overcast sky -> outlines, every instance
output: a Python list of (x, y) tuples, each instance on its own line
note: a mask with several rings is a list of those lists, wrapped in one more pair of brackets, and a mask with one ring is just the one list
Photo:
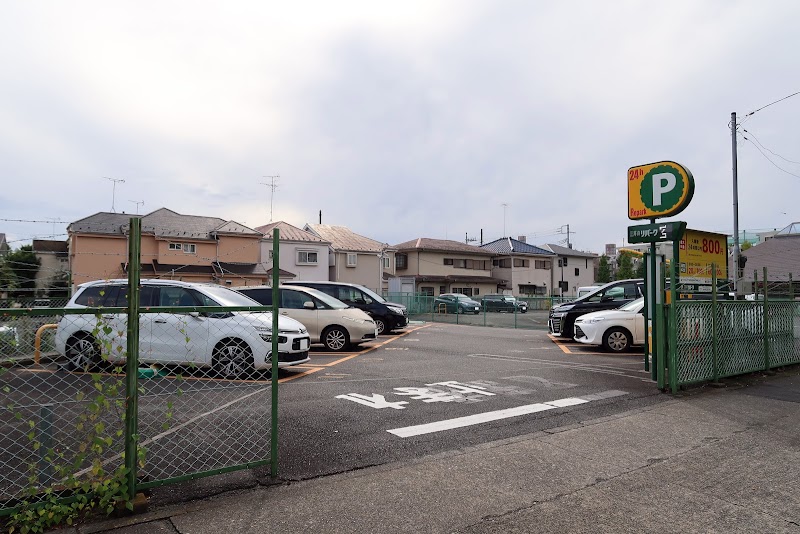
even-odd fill
[(270, 221), (270, 175), (278, 175), (271, 217), (299, 226), (321, 220), (392, 245), (419, 237), (454, 239), (527, 235), (529, 244), (561, 243), (568, 224), (574, 248), (601, 253), (605, 243), (623, 244), (628, 225), (641, 224), (627, 219), (627, 168), (660, 160), (679, 161), (695, 175), (694, 200), (678, 218), (694, 229), (733, 233), (730, 113), (739, 113), (739, 229), (780, 228), (800, 219), (800, 95), (745, 115), (800, 90), (800, 1), (564, 1), (232, 2), (37, 2), (3, 1), (0, 22), (0, 229), (15, 248), (35, 238), (66, 238), (66, 224), (104, 210), (145, 214), (163, 206), (183, 214), (220, 217), (255, 227)]

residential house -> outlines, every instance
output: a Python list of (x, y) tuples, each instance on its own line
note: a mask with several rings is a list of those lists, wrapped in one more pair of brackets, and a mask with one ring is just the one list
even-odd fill
[(65, 282), (69, 279), (69, 258), (67, 241), (33, 239), (32, 244), (32, 250), (34, 254), (40, 261), (40, 266), (36, 274), (35, 287), (36, 296), (44, 296), (49, 294), (51, 290), (62, 291), (66, 288)]
[(497, 292), (499, 287), (506, 287), (508, 281), (492, 277), (492, 259), (495, 253), (479, 247), (455, 241), (425, 238), (419, 238), (393, 246), (397, 250), (396, 259), (397, 278), (390, 281), (390, 292), (419, 293), (426, 295), (435, 295), (451, 292), (474, 296)]
[(325, 281), (329, 280), (329, 256), (328, 251), (331, 243), (313, 234), (283, 221), (279, 221), (255, 228), (255, 230), (264, 234), (261, 244), (261, 252), (262, 264), (267, 270), (268, 275), (272, 278), (274, 244), (273, 237), (274, 230), (277, 228), (279, 232), (279, 277), (281, 281), (288, 280)]
[(509, 237), (501, 238), (479, 247), (493, 253), (491, 276), (505, 281), (498, 287), (499, 291), (523, 296), (548, 295), (548, 289), (553, 287), (553, 274), (552, 270), (553, 260), (556, 256), (553, 252), (527, 243), (524, 235), (517, 239)]
[(388, 289), (388, 280), (395, 275), (395, 249), (387, 244), (355, 233), (346, 227), (320, 224), (306, 224), (304, 230), (310, 232), (325, 241), (329, 243), (329, 276), (328, 280), (333, 281), (359, 284), (382, 293)]
[[(766, 268), (766, 277), (769, 283), (767, 287), (785, 296), (790, 293), (789, 288), (789, 281), (791, 281), (793, 295), (800, 295), (800, 222), (794, 222), (781, 230), (768, 239), (753, 246), (741, 253), (746, 260), (741, 272), (744, 292), (754, 292), (753, 282), (757, 281), (759, 285), (763, 282)], [(734, 272), (732, 264), (729, 272)]]
[(595, 279), (595, 263), (598, 258), (597, 254), (593, 253), (578, 251), (571, 248), (553, 244), (546, 244), (541, 247), (550, 251), (556, 255), (556, 262), (551, 272), (553, 277), (551, 284), (554, 295), (576, 296), (578, 287), (593, 285)]
[(231, 286), (265, 284), (268, 277), (260, 262), (261, 240), (262, 234), (237, 222), (211, 217), (183, 215), (162, 207), (146, 215), (136, 215), (101, 212), (72, 223), (68, 227), (69, 253), (73, 284), (77, 285), (91, 280), (127, 277), (129, 224), (132, 218), (140, 218), (142, 230), (141, 249), (142, 278), (165, 278), (196, 282), (215, 282)]

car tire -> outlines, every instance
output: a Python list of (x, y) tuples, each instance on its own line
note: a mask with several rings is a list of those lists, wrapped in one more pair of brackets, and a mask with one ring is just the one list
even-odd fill
[(618, 327), (614, 327), (605, 332), (603, 339), (603, 345), (605, 349), (611, 352), (620, 353), (626, 351), (631, 348), (632, 341), (630, 333), (625, 329)]
[(244, 341), (240, 339), (226, 339), (218, 343), (212, 354), (212, 366), (218, 377), (226, 379), (242, 378), (252, 376), (254, 369), (253, 357), (252, 352), (248, 344)]
[(339, 326), (331, 326), (324, 331), (322, 335), (322, 341), (327, 349), (334, 352), (338, 352), (346, 350), (350, 345), (348, 332), (343, 328)]
[(374, 317), (374, 322), (375, 320), (376, 326), (377, 334), (380, 335), (386, 332), (386, 324), (382, 318)]
[(65, 356), (67, 360), (67, 369), (71, 371), (89, 371), (98, 366), (101, 360), (99, 347), (96, 341), (92, 335), (85, 333), (77, 333), (69, 338), (65, 346)]

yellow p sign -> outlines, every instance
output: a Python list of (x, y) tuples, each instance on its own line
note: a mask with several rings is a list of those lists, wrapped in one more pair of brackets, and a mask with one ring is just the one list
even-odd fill
[(644, 219), (649, 219), (672, 216), (682, 211), (689, 204), (694, 192), (694, 180), (690, 171), (678, 163), (667, 161), (632, 167), (628, 171), (628, 217), (633, 220)]

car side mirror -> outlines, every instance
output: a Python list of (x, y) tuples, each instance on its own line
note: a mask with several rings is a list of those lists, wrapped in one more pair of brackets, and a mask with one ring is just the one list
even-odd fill
[(308, 309), (315, 309), (315, 306), (313, 302), (311, 301), (305, 301), (303, 304), (303, 308)]
[(603, 295), (600, 300), (602, 302), (607, 302), (613, 300), (613, 297), (609, 295)]
[(201, 313), (196, 311), (192, 311), (188, 313), (188, 314), (194, 318), (199, 318), (201, 314), (199, 314)]

